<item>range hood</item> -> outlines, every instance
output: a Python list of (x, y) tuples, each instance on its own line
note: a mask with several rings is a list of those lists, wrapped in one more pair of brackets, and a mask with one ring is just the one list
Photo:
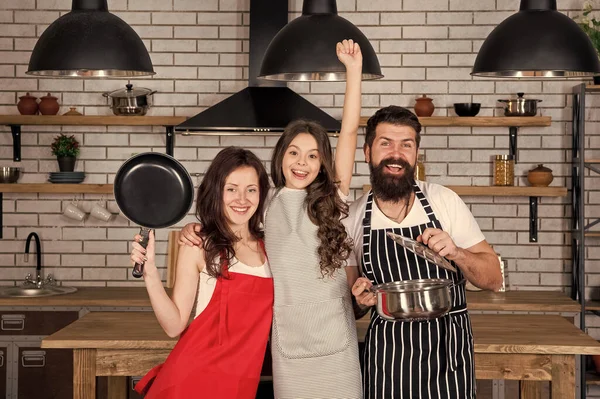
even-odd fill
[(180, 132), (184, 135), (238, 135), (248, 132), (260, 132), (265, 135), (281, 133), (288, 123), (296, 119), (306, 119), (318, 122), (329, 132), (338, 133), (341, 127), (340, 122), (287, 87), (285, 82), (258, 80), (264, 54), (273, 37), (288, 23), (288, 0), (250, 0), (250, 29), (249, 86), (205, 110), (175, 127), (175, 131)]

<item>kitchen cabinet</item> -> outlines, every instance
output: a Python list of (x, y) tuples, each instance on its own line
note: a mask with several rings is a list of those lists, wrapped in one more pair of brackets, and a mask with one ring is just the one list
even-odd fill
[(8, 399), (57, 399), (68, 398), (72, 396), (73, 351), (60, 349), (40, 349), (40, 343), (43, 338), (65, 327), (78, 319), (79, 311), (53, 311), (0, 311), (0, 351), (4, 352), (0, 362), (4, 364), (0, 369), (0, 377), (2, 381), (0, 395)]
[(19, 399), (54, 399), (71, 398), (73, 387), (72, 383), (73, 369), (73, 350), (40, 349), (39, 342), (32, 346), (27, 346), (31, 344), (16, 343), (18, 353), (17, 390)]

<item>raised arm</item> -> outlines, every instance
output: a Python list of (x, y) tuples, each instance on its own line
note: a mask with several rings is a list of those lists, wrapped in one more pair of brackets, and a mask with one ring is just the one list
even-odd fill
[[(167, 335), (171, 337), (176, 337), (184, 330), (188, 323), (195, 298), (199, 279), (199, 271), (204, 266), (203, 251), (201, 247), (180, 246), (177, 261), (176, 281), (171, 299), (165, 290), (155, 263), (155, 242), (153, 233), (151, 231), (148, 245), (145, 251), (138, 243), (134, 241), (131, 257), (133, 262), (145, 261), (143, 276), (152, 307), (159, 323)], [(135, 241), (142, 237), (136, 236)]]
[(362, 55), (359, 45), (350, 39), (337, 44), (336, 51), (338, 58), (346, 67), (346, 83), (341, 130), (337, 143), (335, 158), (335, 163), (336, 177), (339, 181), (339, 188), (346, 196), (349, 192), (354, 166), (355, 154), (357, 147), (357, 134), (360, 120), (361, 104), (362, 57)]

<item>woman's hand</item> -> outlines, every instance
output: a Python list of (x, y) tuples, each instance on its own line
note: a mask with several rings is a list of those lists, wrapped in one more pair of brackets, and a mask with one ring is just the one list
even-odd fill
[(338, 58), (344, 65), (348, 69), (354, 69), (358, 68), (362, 69), (362, 64), (363, 62), (362, 55), (359, 44), (354, 42), (351, 38), (337, 43), (336, 48), (336, 53)]
[(373, 286), (370, 280), (364, 277), (359, 277), (355, 282), (352, 287), (352, 293), (356, 299), (357, 303), (364, 308), (373, 306), (377, 304), (377, 300), (376, 295), (369, 290)]
[(179, 245), (195, 246), (199, 246), (202, 244), (202, 240), (199, 235), (201, 231), (201, 225), (198, 223), (189, 223), (184, 226), (180, 233), (178, 241)]
[(132, 244), (132, 249), (130, 258), (132, 262), (132, 266), (136, 264), (144, 264), (143, 273), (144, 277), (149, 274), (158, 272), (155, 262), (155, 241), (154, 232), (151, 230), (149, 233), (148, 243), (145, 250), (140, 243), (142, 240), (142, 236), (138, 234), (134, 236), (134, 240)]

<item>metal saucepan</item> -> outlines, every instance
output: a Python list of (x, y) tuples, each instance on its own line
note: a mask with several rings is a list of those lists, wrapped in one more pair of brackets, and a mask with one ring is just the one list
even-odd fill
[(509, 100), (503, 99), (498, 100), (499, 102), (504, 103), (504, 109), (505, 107), (504, 116), (535, 116), (537, 113), (537, 103), (543, 100), (531, 99), (527, 99), (523, 98), (524, 93), (517, 93), (518, 98)]
[(377, 296), (377, 302), (376, 309), (380, 317), (386, 320), (405, 321), (417, 321), (435, 319), (443, 316), (449, 312), (452, 306), (452, 300), (451, 289), (455, 286), (466, 283), (464, 279), (454, 283), (448, 279), (417, 279), (386, 283), (374, 286), (370, 290)]
[(123, 116), (130, 115), (144, 115), (146, 114), (151, 103), (149, 96), (157, 92), (156, 91), (144, 88), (133, 88), (133, 84), (127, 84), (125, 89), (121, 89), (110, 92), (103, 93), (103, 96), (111, 99), (112, 103), (110, 107), (115, 115)]
[[(187, 214), (194, 200), (194, 190), (191, 177), (182, 164), (169, 155), (151, 152), (136, 155), (127, 160), (119, 169), (114, 180), (114, 195), (117, 205), (124, 216), (134, 223), (141, 226), (140, 234), (143, 238), (141, 245), (145, 248), (148, 242), (148, 236), (151, 229), (168, 227), (177, 223)], [(136, 279), (143, 276), (143, 264), (135, 264), (132, 274)]]

